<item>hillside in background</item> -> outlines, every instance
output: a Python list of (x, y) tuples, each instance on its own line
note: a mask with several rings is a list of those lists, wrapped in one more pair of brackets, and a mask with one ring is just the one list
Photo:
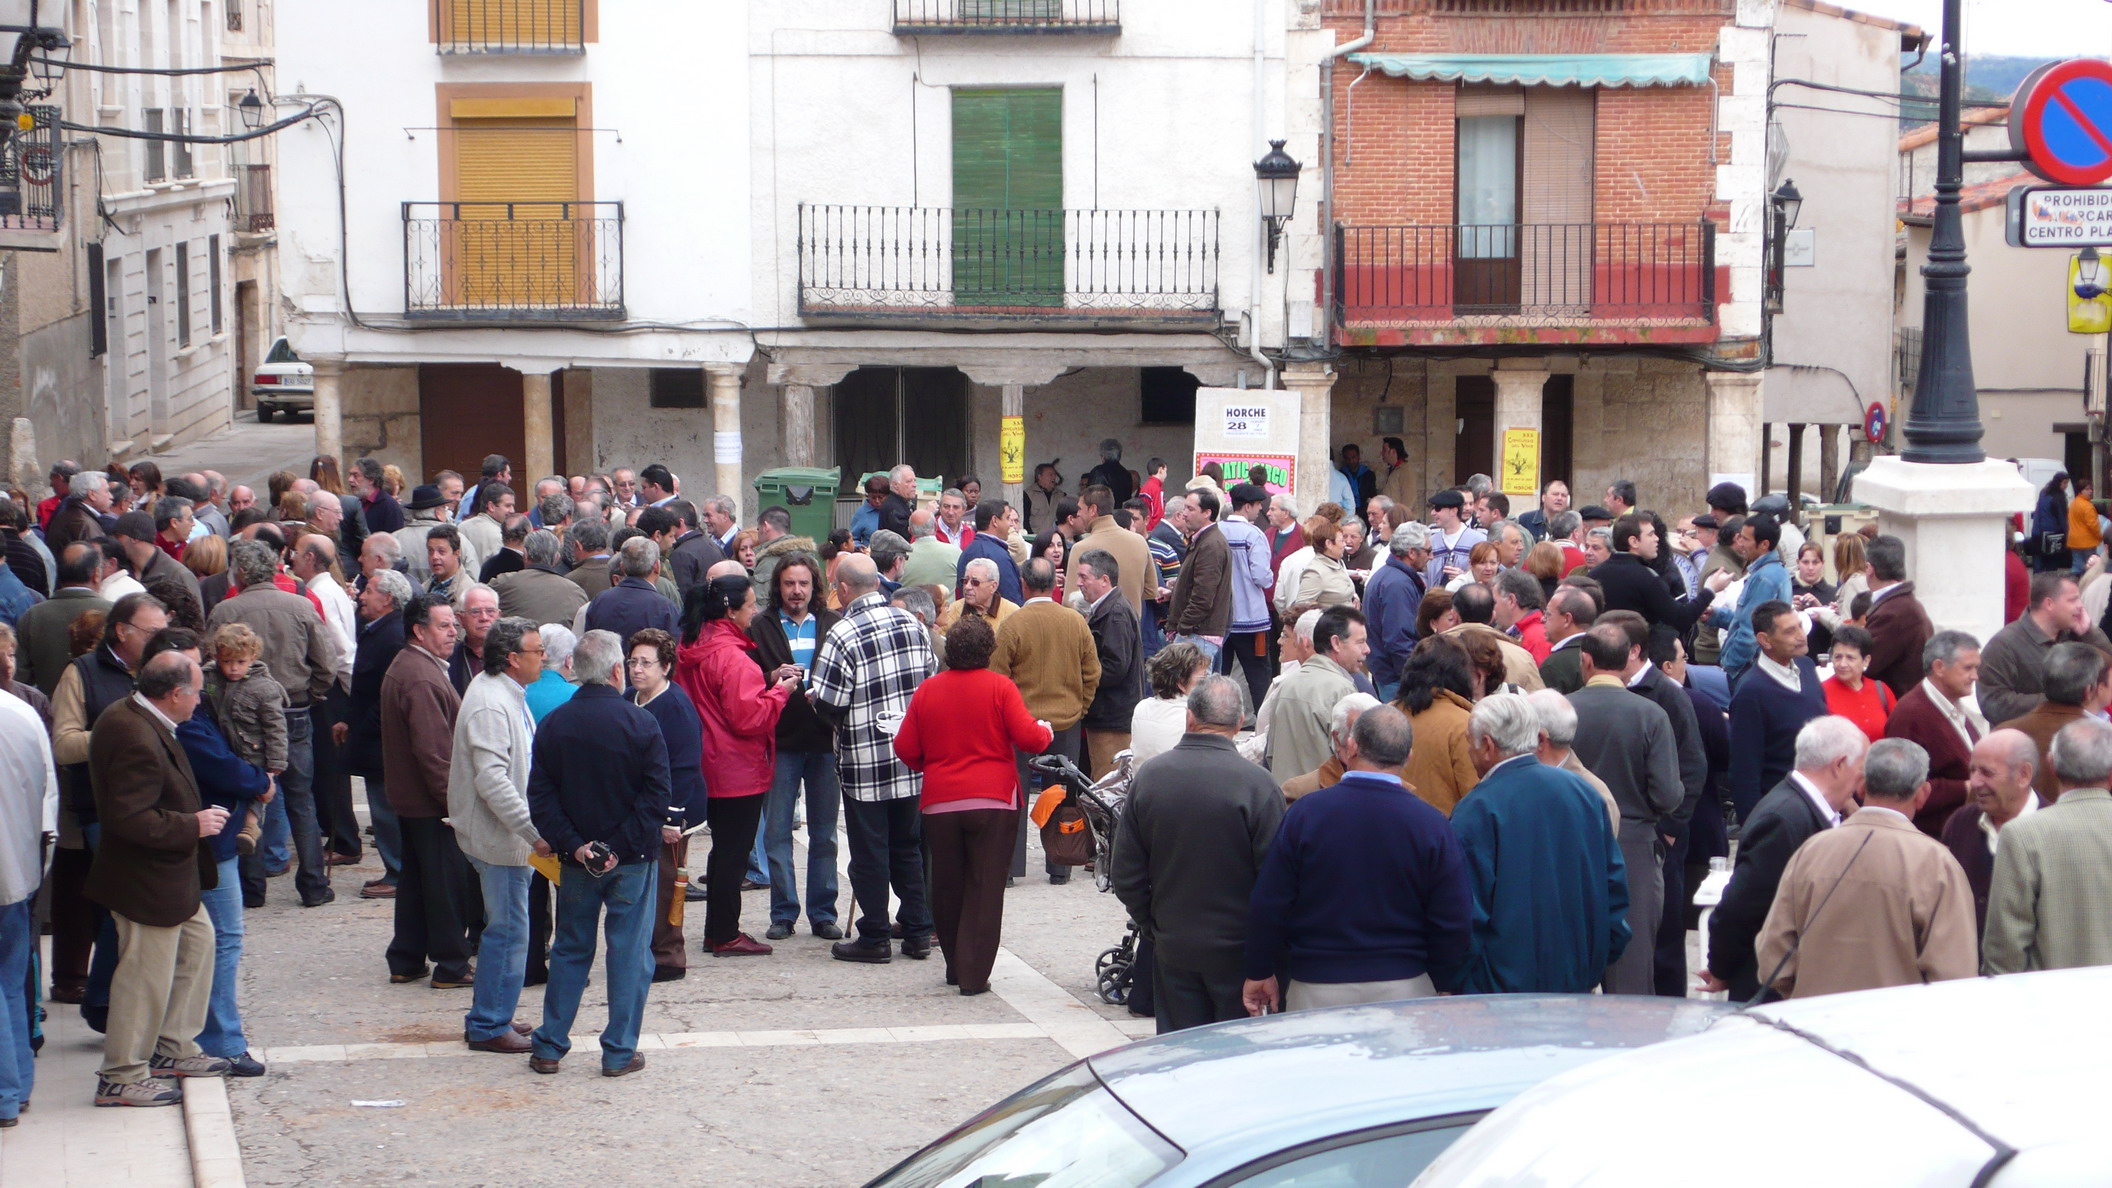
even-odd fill
[[(1966, 103), (2006, 103), (2025, 77), (2040, 65), (2056, 59), (2020, 56), (1986, 55), (1968, 55), (1966, 62)], [(1902, 93), (1926, 97), (1926, 102), (1908, 101), (1902, 106), (1901, 121), (1903, 129), (1934, 120), (1938, 85), (1937, 61), (1933, 55), (1923, 59), (1913, 70), (1902, 72)]]

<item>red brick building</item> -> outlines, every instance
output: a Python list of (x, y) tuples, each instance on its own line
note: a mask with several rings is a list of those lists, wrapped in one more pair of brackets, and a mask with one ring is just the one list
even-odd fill
[[(1714, 477), (1757, 470), (1761, 227), (1766, 192), (1765, 135), (1769, 28), (1741, 26), (1736, 0), (1378, 0), (1371, 43), (1336, 60), (1330, 81), (1333, 183), (1326, 230), (1332, 249), (1321, 296), (1331, 343), (1343, 351), (1333, 402), (1335, 442), (1359, 441), (1369, 458), (1384, 435), (1404, 438), (1419, 492), (1498, 469), (1506, 429), (1539, 430), (1538, 473), (1512, 476), (1513, 487), (1567, 479), (1579, 504), (1595, 501), (1612, 478), (1634, 478), (1653, 507), (1689, 506)], [(1323, 0), (1319, 13), (1341, 47), (1365, 33), (1363, 0)]]

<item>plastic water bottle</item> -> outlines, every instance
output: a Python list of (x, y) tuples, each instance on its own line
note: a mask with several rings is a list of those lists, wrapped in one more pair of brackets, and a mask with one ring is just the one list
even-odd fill
[[(1720, 904), (1731, 877), (1732, 863), (1728, 857), (1711, 857), (1709, 873), (1694, 893), (1693, 902), (1700, 910), (1698, 926), (1699, 948), (1704, 960), (1709, 950), (1710, 929), (1713, 912)], [(1725, 992), (1701, 993), (1702, 998), (1721, 1001), (1728, 997)]]

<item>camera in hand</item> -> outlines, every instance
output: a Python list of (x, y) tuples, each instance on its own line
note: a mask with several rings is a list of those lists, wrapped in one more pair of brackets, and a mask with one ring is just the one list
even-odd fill
[(617, 865), (616, 857), (606, 843), (598, 841), (588, 843), (588, 858), (583, 865), (589, 874), (598, 877), (604, 876)]

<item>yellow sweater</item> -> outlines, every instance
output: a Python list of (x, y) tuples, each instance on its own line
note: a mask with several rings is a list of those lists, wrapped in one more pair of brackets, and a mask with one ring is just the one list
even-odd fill
[(1101, 673), (1097, 650), (1085, 618), (1072, 609), (1047, 600), (1031, 601), (1005, 618), (998, 630), (990, 668), (1016, 683), (1029, 711), (1059, 731), (1076, 725), (1094, 698)]

